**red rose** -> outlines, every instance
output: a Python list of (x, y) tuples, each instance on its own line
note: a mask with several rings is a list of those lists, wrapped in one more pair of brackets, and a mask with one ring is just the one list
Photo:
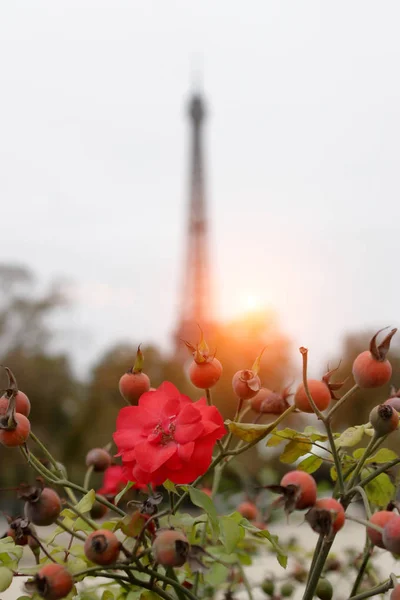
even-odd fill
[(131, 406), (121, 409), (117, 421), (117, 430), (114, 435), (114, 440), (117, 446), (130, 480), (143, 484), (152, 483), (158, 486), (168, 479), (175, 483), (189, 483), (206, 472), (211, 462), (213, 449), (216, 441), (224, 436), (226, 432), (221, 415), (216, 407), (208, 406), (205, 397), (193, 403), (187, 396), (183, 395), (169, 382), (164, 382), (157, 390), (144, 393), (140, 398), (138, 406)]
[(116, 496), (125, 486), (129, 478), (126, 475), (124, 467), (120, 465), (112, 465), (105, 470), (103, 477), (103, 484), (101, 488), (96, 492), (104, 496)]

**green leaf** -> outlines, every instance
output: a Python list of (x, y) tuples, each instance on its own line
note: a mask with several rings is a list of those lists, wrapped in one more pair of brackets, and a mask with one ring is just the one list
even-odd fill
[(124, 488), (115, 496), (115, 503), (117, 506), (119, 502), (124, 495), (135, 483), (130, 481), (128, 481)]
[(252, 442), (258, 439), (262, 439), (264, 437), (273, 430), (272, 425), (266, 425), (246, 423), (241, 423), (233, 422), (227, 419), (226, 423), (230, 431), (231, 432), (242, 440), (246, 442)]
[(239, 542), (243, 539), (245, 535), (245, 531), (243, 527), (233, 518), (229, 516), (224, 516), (219, 519), (220, 529), (221, 533), (220, 538), (225, 548), (228, 553), (232, 553), (235, 549)]
[(81, 518), (79, 516), (74, 523), (73, 526), (73, 530), (76, 531), (82, 531), (87, 533), (91, 533), (93, 531), (93, 527)]
[(329, 437), (325, 434), (321, 433), (318, 429), (313, 426), (309, 425), (311, 426), (307, 426), (304, 430), (304, 435), (308, 437), (313, 441), (326, 441)]
[(398, 455), (393, 451), (386, 448), (380, 448), (377, 453), (371, 456), (367, 459), (366, 464), (373, 463), (380, 463), (378, 464), (389, 462), (398, 458)]
[(7, 590), (10, 586), (12, 582), (13, 578), (13, 572), (9, 569), (6, 567), (0, 567), (0, 592)]
[(77, 519), (76, 518), (76, 513), (74, 513), (71, 509), (65, 508), (60, 514), (61, 517), (67, 517), (73, 520)]
[(361, 441), (364, 434), (365, 426), (363, 425), (351, 427), (347, 429), (336, 439), (335, 444), (336, 448), (348, 447), (352, 447), (356, 445)]
[(169, 480), (166, 480), (163, 485), (166, 490), (172, 493), (179, 495), (178, 491), (174, 483)]
[(277, 536), (273, 535), (267, 530), (260, 530), (256, 528), (245, 519), (243, 519), (242, 523), (245, 528), (252, 534), (260, 538), (266, 538), (270, 543), (273, 549), (277, 555), (277, 559), (280, 565), (286, 569), (288, 557), (284, 551), (279, 545), (279, 540)]
[(286, 440), (290, 440), (300, 435), (296, 430), (289, 428), (285, 428), (280, 430), (274, 429), (266, 444), (269, 447), (273, 447), (278, 445)]
[(0, 540), (0, 554), (4, 554), (11, 558), (12, 556), (18, 560), (20, 559), (23, 553), (23, 547), (15, 544), (13, 539), (11, 537), (7, 537)]
[(101, 523), (101, 527), (102, 529), (106, 529), (112, 531), (116, 530), (117, 527), (119, 523), (119, 521), (120, 520), (116, 519), (115, 520), (103, 522)]
[[(81, 558), (75, 558), (72, 560), (68, 560), (68, 569), (71, 573), (71, 574), (75, 576), (77, 572), (78, 573), (87, 569), (88, 565), (86, 561)], [(82, 580), (83, 578), (85, 576), (82, 576)]]
[(386, 473), (382, 473), (374, 479), (365, 486), (365, 491), (370, 502), (378, 507), (385, 507), (393, 498), (395, 494), (395, 487)]
[(306, 438), (300, 438), (289, 441), (280, 457), (280, 461), (284, 463), (292, 463), (296, 461), (300, 457), (308, 453), (312, 449), (312, 445), (310, 441)]
[(227, 581), (228, 575), (228, 570), (225, 566), (218, 562), (213, 562), (206, 576), (207, 582), (211, 587), (215, 588), (223, 583)]
[(215, 536), (218, 536), (219, 532), (219, 525), (218, 516), (214, 505), (210, 497), (202, 491), (195, 488), (191, 486), (182, 486), (182, 488), (189, 493), (192, 503), (196, 506), (203, 509), (207, 514), (210, 520), (211, 525)]
[(308, 456), (296, 466), (297, 470), (300, 470), (310, 474), (318, 470), (323, 463), (323, 459), (319, 457), (315, 456)]
[(78, 512), (82, 513), (86, 513), (90, 511), (96, 499), (95, 496), (95, 491), (92, 489), (84, 495), (75, 507)]
[(114, 595), (111, 591), (112, 590), (105, 590), (102, 595), (101, 598), (101, 600), (114, 600), (115, 596)]

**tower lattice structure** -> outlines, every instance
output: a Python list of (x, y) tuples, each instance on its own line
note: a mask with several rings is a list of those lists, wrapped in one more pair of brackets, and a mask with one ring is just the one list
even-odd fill
[(175, 335), (176, 349), (180, 355), (188, 356), (181, 341), (183, 339), (194, 342), (199, 338), (199, 325), (207, 336), (212, 336), (214, 330), (210, 264), (209, 259), (209, 230), (206, 203), (203, 146), (203, 128), (206, 115), (204, 101), (201, 95), (196, 93), (190, 99), (188, 109), (190, 125), (190, 170), (189, 193), (189, 207), (187, 221), (187, 233), (183, 279), (179, 306), (178, 325)]

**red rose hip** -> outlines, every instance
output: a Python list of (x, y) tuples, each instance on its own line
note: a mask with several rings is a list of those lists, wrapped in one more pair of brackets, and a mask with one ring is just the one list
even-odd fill
[(332, 498), (324, 498), (316, 501), (315, 505), (310, 509), (306, 515), (306, 519), (314, 531), (318, 533), (326, 536), (332, 533), (336, 534), (343, 526), (345, 522), (345, 514), (343, 506), (336, 500)]
[(367, 389), (379, 387), (385, 384), (389, 381), (392, 374), (392, 367), (386, 356), (389, 350), (391, 339), (398, 329), (392, 329), (391, 331), (379, 345), (377, 345), (376, 339), (381, 330), (376, 333), (371, 340), (369, 350), (365, 351), (358, 355), (353, 364), (352, 370), (355, 382), (361, 388)]
[(40, 596), (46, 600), (60, 600), (64, 598), (69, 594), (73, 587), (73, 580), (72, 576), (69, 572), (63, 565), (55, 563), (51, 563), (42, 567), (33, 580), (27, 582), (25, 586), (28, 592), (37, 592)]
[(44, 487), (43, 489), (37, 488), (30, 494), (23, 496), (27, 500), (25, 506), (25, 514), (27, 519), (36, 525), (41, 526), (48, 526), (54, 523), (60, 514), (62, 508), (61, 504), (61, 500), (58, 494), (51, 488)]
[(243, 517), (250, 521), (252, 521), (256, 519), (258, 515), (258, 511), (256, 505), (252, 502), (248, 501), (244, 501), (238, 505), (237, 510)]
[(31, 429), (30, 422), (23, 414), (15, 413), (14, 417), (16, 424), (15, 428), (10, 429), (6, 428), (0, 429), (0, 441), (4, 446), (9, 447), (16, 447), (20, 446), (24, 444), (28, 438)]
[[(311, 396), (315, 404), (320, 411), (323, 411), (327, 409), (330, 403), (332, 397), (331, 392), (327, 384), (323, 381), (311, 379), (307, 380), (308, 388)], [(302, 382), (297, 389), (294, 399), (294, 404), (300, 411), (308, 413), (314, 413), (313, 408), (310, 403), (303, 384)]]
[(114, 533), (108, 530), (101, 529), (93, 532), (86, 539), (84, 546), (84, 551), (87, 558), (93, 563), (101, 565), (108, 565), (114, 563), (118, 558), (120, 551), (121, 545), (118, 539)]
[(102, 472), (106, 470), (111, 464), (111, 457), (108, 451), (101, 448), (93, 448), (87, 453), (86, 458), (86, 467), (93, 467), (93, 470), (97, 472)]
[(195, 358), (189, 367), (189, 377), (192, 384), (199, 389), (207, 389), (213, 387), (220, 379), (222, 372), (222, 365), (218, 359), (210, 357), (204, 360), (204, 362), (197, 362)]
[(400, 554), (400, 516), (394, 514), (391, 520), (390, 518), (387, 523), (384, 525), (382, 537), (383, 544), (386, 549), (391, 552), (395, 554)]
[(190, 546), (186, 537), (182, 532), (175, 530), (164, 530), (157, 533), (152, 545), (152, 549), (155, 562), (166, 567), (180, 567), (185, 563), (189, 554)]
[[(369, 520), (373, 524), (378, 526), (384, 528), (391, 519), (396, 516), (392, 511), (378, 511), (373, 514)], [(381, 548), (385, 548), (382, 537), (382, 533), (370, 527), (367, 527), (367, 534), (372, 544), (373, 544)]]
[[(26, 394), (21, 391), (17, 391), (15, 395), (15, 411), (20, 414), (25, 415), (23, 416), (28, 417), (31, 409), (31, 405), (29, 400)], [(7, 395), (0, 398), (0, 415), (6, 414), (9, 404), (9, 398)]]
[(294, 494), (293, 496), (294, 508), (301, 510), (312, 506), (315, 504), (317, 495), (317, 487), (314, 478), (306, 472), (294, 470), (285, 474), (280, 483), (283, 488), (294, 487)]

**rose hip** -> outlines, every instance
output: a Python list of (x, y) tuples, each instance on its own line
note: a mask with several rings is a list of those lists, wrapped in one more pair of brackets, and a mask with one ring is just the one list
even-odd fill
[(0, 429), (0, 441), (4, 446), (9, 447), (17, 447), (23, 445), (26, 441), (28, 439), (31, 427), (30, 426), (30, 421), (23, 415), (19, 413), (15, 413), (14, 417), (16, 424), (15, 428), (4, 428)]
[(312, 506), (315, 504), (317, 495), (317, 487), (314, 478), (309, 474), (303, 471), (294, 470), (285, 474), (280, 483), (281, 487), (285, 488), (288, 493), (293, 487), (293, 498), (294, 508), (301, 510)]
[(357, 356), (353, 364), (352, 370), (355, 382), (359, 387), (364, 389), (380, 387), (389, 381), (392, 373), (392, 367), (386, 356), (389, 350), (391, 339), (398, 329), (392, 329), (379, 346), (377, 344), (376, 339), (381, 330), (376, 333), (371, 340), (369, 350), (363, 352)]
[[(17, 391), (15, 395), (15, 411), (20, 414), (22, 414), (26, 417), (28, 417), (31, 409), (31, 405), (29, 400), (26, 394), (21, 391)], [(7, 395), (0, 397), (0, 415), (6, 414), (9, 404), (10, 399)]]
[(152, 549), (155, 562), (166, 567), (180, 567), (185, 563), (188, 557), (190, 546), (186, 536), (181, 532), (174, 530), (162, 530), (157, 533), (152, 545)]
[[(385, 511), (378, 511), (373, 514), (369, 520), (373, 524), (378, 526), (384, 528), (391, 519), (396, 516), (393, 512), (384, 510)], [(382, 533), (370, 527), (367, 527), (367, 534), (372, 544), (373, 544), (381, 548), (385, 548), (382, 537)]]
[(93, 467), (94, 472), (102, 472), (106, 470), (111, 464), (111, 457), (108, 451), (104, 449), (100, 448), (93, 448), (87, 453), (86, 458), (86, 467)]
[[(315, 404), (320, 411), (323, 411), (328, 408), (332, 397), (331, 392), (328, 386), (324, 381), (309, 379), (307, 382), (310, 394)], [(301, 412), (312, 413), (314, 412), (306, 393), (303, 382), (301, 383), (297, 389), (294, 399), (294, 404)]]
[(33, 580), (28, 581), (25, 585), (28, 592), (36, 591), (44, 600), (59, 600), (66, 597), (69, 594), (73, 587), (73, 580), (72, 576), (69, 572), (63, 565), (56, 563), (51, 563), (42, 567)]
[(250, 521), (252, 521), (256, 519), (258, 515), (258, 511), (256, 505), (252, 502), (248, 501), (244, 501), (238, 505), (237, 510), (243, 517)]
[(84, 551), (87, 558), (93, 563), (101, 565), (108, 565), (114, 563), (118, 558), (121, 548), (121, 544), (115, 534), (109, 530), (102, 529), (92, 532), (86, 539), (84, 546)]

